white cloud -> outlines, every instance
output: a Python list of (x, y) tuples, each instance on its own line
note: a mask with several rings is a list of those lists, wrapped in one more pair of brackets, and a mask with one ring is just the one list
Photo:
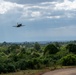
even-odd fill
[(72, 1), (67, 0), (63, 0), (65, 1), (61, 3), (56, 3), (55, 5), (55, 9), (58, 10), (76, 10), (76, 0)]
[(42, 14), (38, 11), (35, 11), (31, 13), (31, 16), (34, 17), (40, 17), (41, 15)]
[[(55, 2), (57, 1), (53, 2), (44, 2), (36, 4), (20, 4), (9, 2), (2, 0), (0, 0), (1, 1), (0, 4), (0, 14), (6, 14), (7, 13), (8, 15), (8, 11), (11, 12), (12, 10), (13, 13), (11, 14), (16, 13), (15, 11), (21, 12), (21, 16), (20, 14), (21, 18), (20, 19), (32, 20), (41, 19), (46, 19), (44, 18), (48, 19), (46, 18), (50, 19), (54, 19), (67, 18), (72, 18), (76, 16), (75, 14), (76, 10), (76, 0), (72, 1), (68, 0), (64, 0), (63, 2)], [(72, 13), (73, 11), (75, 13)], [(71, 10), (72, 12), (70, 12)], [(19, 10), (20, 9), (22, 10)], [(64, 13), (61, 13), (62, 12)], [(60, 13), (62, 14), (59, 14)]]
[(75, 13), (71, 12), (72, 13), (67, 12), (63, 14), (65, 15), (65, 16), (69, 18), (74, 18), (76, 15)]
[(43, 2), (40, 4), (45, 5), (52, 4), (56, 4), (56, 2)]
[[(65, 0), (63, 2), (43, 2), (36, 5), (29, 5), (28, 6), (24, 8), (23, 15), (22, 16), (24, 18), (25, 17), (25, 20), (27, 18), (29, 19), (31, 18), (31, 19), (35, 19), (36, 20), (36, 19), (44, 19), (44, 18), (49, 18), (49, 19), (59, 19), (59, 18), (72, 18), (75, 17), (76, 15), (75, 15), (75, 12), (76, 12), (76, 0), (73, 1)], [(28, 15), (30, 13), (30, 18), (29, 15), (26, 17), (25, 14), (28, 12)], [(64, 12), (62, 14), (56, 14), (60, 12)], [(72, 11), (71, 13), (70, 11)], [(73, 14), (72, 12), (74, 12)], [(24, 14), (24, 13), (26, 13)], [(30, 12), (31, 11), (31, 12)], [(29, 17), (29, 18), (28, 17)], [(40, 17), (40, 18), (39, 18)]]
[(45, 18), (54, 19), (58, 19), (62, 17), (60, 16), (48, 16)]
[(0, 4), (0, 14), (3, 14), (7, 13), (7, 12), (12, 10), (13, 8), (13, 10), (17, 8), (23, 8), (23, 5), (18, 4), (9, 2), (3, 1), (1, 1)]

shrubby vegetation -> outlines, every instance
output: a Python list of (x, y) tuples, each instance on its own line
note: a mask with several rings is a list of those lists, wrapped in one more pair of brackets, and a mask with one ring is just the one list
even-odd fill
[(47, 67), (52, 67), (56, 65), (69, 66), (75, 66), (76, 64), (76, 43), (74, 42), (55, 42), (43, 44), (39, 44), (38, 42), (34, 43), (17, 43), (19, 44), (15, 43), (9, 43), (3, 42), (5, 43), (1, 43), (0, 46), (0, 73), (4, 73), (13, 72), (21, 70), (32, 69), (39, 69)]
[(76, 55), (73, 54), (69, 54), (61, 58), (61, 64), (66, 66), (69, 65), (67, 66), (72, 66), (76, 65)]

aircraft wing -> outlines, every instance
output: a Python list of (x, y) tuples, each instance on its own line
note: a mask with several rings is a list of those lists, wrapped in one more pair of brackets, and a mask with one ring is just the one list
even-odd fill
[(12, 27), (16, 27), (18, 26), (14, 26)]
[(24, 26), (26, 25), (21, 25)]

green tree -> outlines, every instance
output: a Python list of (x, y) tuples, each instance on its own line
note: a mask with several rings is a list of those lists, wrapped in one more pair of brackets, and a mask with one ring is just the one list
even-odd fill
[(31, 52), (31, 56), (35, 58), (40, 56), (41, 55), (37, 52), (33, 52), (32, 54)]
[(74, 53), (76, 54), (76, 45), (74, 44), (68, 44), (66, 47), (66, 49), (70, 50), (68, 51)]
[(19, 45), (13, 45), (9, 46), (6, 53), (8, 54), (12, 52), (17, 52), (17, 50), (21, 48), (20, 47)]
[(7, 73), (8, 72), (15, 72), (16, 68), (14, 67), (16, 66), (11, 63), (10, 63), (6, 64)]
[(68, 53), (69, 55), (69, 52), (66, 48), (65, 46), (61, 46), (59, 51), (58, 51), (56, 55), (59, 57), (57, 58), (61, 58), (67, 55)]
[(4, 70), (4, 64), (2, 63), (0, 63), (0, 72), (1, 74)]
[(54, 45), (58, 48), (60, 48), (60, 43), (58, 42), (54, 42)]
[(21, 70), (26, 70), (27, 68), (27, 61), (24, 59), (19, 60), (16, 64), (16, 67)]
[(61, 59), (60, 61), (63, 66), (69, 66), (76, 65), (76, 55), (72, 54), (69, 54), (67, 55), (62, 58)]
[(46, 46), (44, 50), (44, 54), (54, 54), (58, 52), (59, 51), (57, 47), (53, 44), (50, 44)]
[(37, 41), (34, 45), (34, 47), (36, 50), (40, 50), (41, 48), (39, 43)]

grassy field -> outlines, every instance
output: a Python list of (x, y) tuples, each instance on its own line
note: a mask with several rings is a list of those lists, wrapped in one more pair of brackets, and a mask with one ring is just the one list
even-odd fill
[(40, 75), (44, 73), (45, 72), (49, 71), (49, 69), (44, 69), (40, 70), (26, 70), (13, 73), (1, 74), (0, 75)]

